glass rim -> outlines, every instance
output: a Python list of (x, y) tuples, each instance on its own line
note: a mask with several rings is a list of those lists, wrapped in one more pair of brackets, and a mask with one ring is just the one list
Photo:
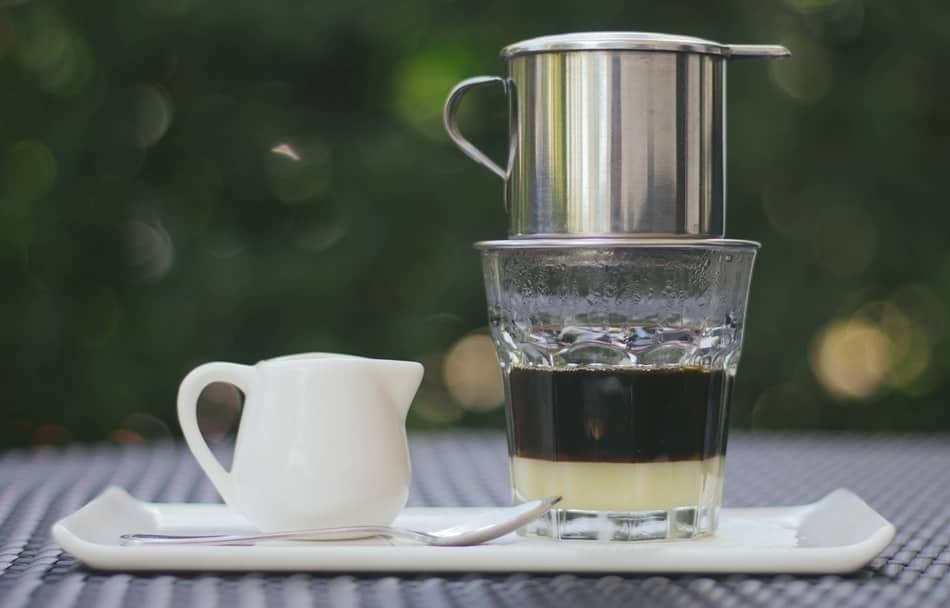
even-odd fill
[(681, 248), (702, 249), (719, 248), (757, 250), (761, 248), (761, 243), (749, 240), (716, 238), (710, 239), (688, 239), (664, 237), (602, 237), (598, 238), (530, 238), (481, 241), (474, 243), (474, 248), (483, 251), (511, 249), (568, 249), (572, 248), (585, 249), (610, 248)]

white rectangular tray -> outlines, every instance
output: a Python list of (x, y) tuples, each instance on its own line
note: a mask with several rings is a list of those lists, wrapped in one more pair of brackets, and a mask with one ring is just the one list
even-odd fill
[[(175, 534), (236, 533), (253, 531), (244, 519), (221, 504), (166, 504), (141, 502), (119, 488), (111, 487), (78, 511), (54, 524), (52, 536), (64, 549), (92, 568), (121, 571), (294, 571), (371, 572), (579, 572), (614, 573), (661, 572), (744, 573), (843, 573), (860, 569), (882, 551), (893, 537), (896, 528), (849, 490), (837, 490), (813, 504), (792, 507), (723, 509), (717, 536), (708, 539), (668, 542), (602, 543), (590, 541), (556, 541), (510, 535), (491, 543), (473, 547), (425, 547), (378, 539), (324, 542), (273, 542), (250, 546), (121, 546), (119, 535), (132, 532)], [(406, 508), (394, 525), (424, 530), (444, 528), (477, 515), (482, 508)]]

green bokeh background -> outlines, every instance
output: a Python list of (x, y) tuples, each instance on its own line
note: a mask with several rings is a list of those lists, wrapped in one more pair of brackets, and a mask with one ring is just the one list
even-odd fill
[[(501, 182), (458, 152), (441, 131), (441, 107), (447, 91), (462, 77), (503, 72), (497, 51), (507, 43), (549, 33), (607, 29), (675, 32), (735, 43), (783, 43), (795, 54), (785, 62), (743, 62), (730, 67), (728, 117), (728, 234), (764, 242), (753, 285), (733, 420), (739, 426), (922, 430), (950, 430), (950, 306), (950, 199), (947, 186), (950, 161), (950, 2), (833, 0), (645, 2), (627, 0), (480, 2), (434, 0), (378, 1), (123, 0), (90, 3), (40, 0), (0, 3), (0, 318), (1, 446), (175, 435), (174, 400), (178, 380), (204, 360), (251, 362), (281, 353), (319, 350), (424, 360), (428, 376), (409, 423), (415, 426), (502, 425), (500, 409), (474, 412), (454, 404), (441, 372), (443, 355), (461, 338), (486, 326), (479, 262), (471, 242), (505, 235)], [(507, 126), (500, 91), (473, 94), (462, 109), (462, 126), (477, 143), (501, 158)], [(831, 360), (830, 372), (858, 378), (843, 394), (814, 371)]]

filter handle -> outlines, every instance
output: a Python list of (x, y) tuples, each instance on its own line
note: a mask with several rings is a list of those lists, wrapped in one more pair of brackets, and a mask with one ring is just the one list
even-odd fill
[(507, 79), (496, 76), (477, 76), (461, 81), (453, 88), (449, 94), (444, 107), (443, 118), (444, 127), (452, 140), (468, 157), (487, 168), (504, 180), (508, 179), (508, 171), (497, 164), (462, 135), (457, 123), (457, 112), (463, 96), (471, 89), (483, 85), (497, 83), (501, 85), (508, 96), (509, 92), (509, 84)]

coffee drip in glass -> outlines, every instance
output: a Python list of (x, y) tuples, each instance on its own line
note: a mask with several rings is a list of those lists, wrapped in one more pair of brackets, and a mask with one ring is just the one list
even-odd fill
[[(513, 44), (502, 50), (509, 76), (463, 80), (450, 94), (445, 107), (446, 131), (466, 154), (504, 179), (509, 239), (480, 242), (491, 331), (505, 379), (508, 442), (513, 500), (520, 502), (551, 494), (564, 497), (558, 508), (522, 532), (561, 539), (618, 540), (688, 539), (711, 534), (716, 530), (722, 494), (729, 402), (739, 361), (749, 284), (758, 242), (725, 239), (725, 73), (728, 60), (743, 57), (784, 57), (789, 50), (778, 46), (726, 45), (690, 37), (630, 32), (554, 35)], [(497, 165), (462, 136), (454, 119), (462, 96), (475, 86), (500, 83), (508, 94), (511, 138), (507, 166)]]

